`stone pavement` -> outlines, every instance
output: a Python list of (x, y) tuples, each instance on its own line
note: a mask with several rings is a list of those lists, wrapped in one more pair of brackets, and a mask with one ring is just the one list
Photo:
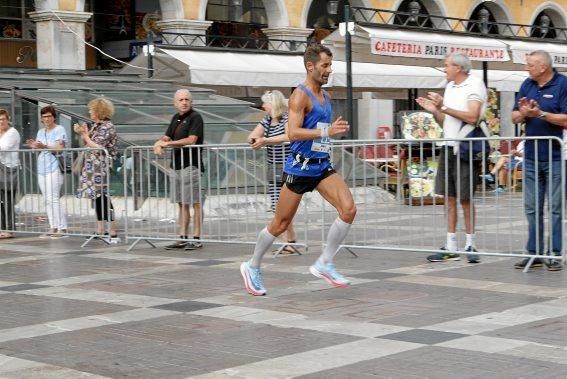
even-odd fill
[(351, 287), (336, 290), (308, 273), (308, 267), (317, 255), (316, 248), (302, 256), (268, 257), (264, 265), (265, 283), (269, 293), (264, 297), (252, 297), (244, 291), (238, 265), (250, 254), (251, 246), (211, 244), (192, 252), (153, 249), (141, 244), (128, 253), (124, 244), (107, 246), (98, 241), (80, 250), (80, 239), (41, 240), (36, 237), (20, 237), (0, 242), (0, 378), (47, 378), (112, 377), (167, 378), (190, 377), (213, 378), (243, 377), (250, 378), (563, 378), (567, 377), (567, 270), (552, 273), (540, 268), (527, 274), (512, 268), (515, 259), (483, 257), (483, 263), (472, 266), (464, 261), (430, 264), (421, 254), (377, 251), (359, 251), (359, 259), (342, 251), (336, 261), (340, 270), (354, 281)]

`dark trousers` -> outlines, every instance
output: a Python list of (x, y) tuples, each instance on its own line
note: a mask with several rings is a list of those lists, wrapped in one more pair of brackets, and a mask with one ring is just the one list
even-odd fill
[(95, 207), (97, 219), (99, 221), (114, 221), (114, 209), (110, 199), (105, 193), (99, 197), (95, 199)]
[(15, 198), (17, 192), (15, 188), (11, 188), (9, 189), (0, 189), (0, 229), (8, 231), (15, 231), (15, 212), (14, 208)]

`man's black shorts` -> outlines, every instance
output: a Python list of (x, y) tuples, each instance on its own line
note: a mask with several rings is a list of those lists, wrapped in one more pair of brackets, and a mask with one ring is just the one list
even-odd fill
[(476, 187), (480, 181), (481, 161), (475, 161), (461, 160), (459, 154), (454, 155), (452, 147), (443, 147), (440, 154), (435, 183), (435, 193), (439, 195), (444, 195), (450, 197), (457, 197), (463, 200), (471, 200), (476, 191)]
[(291, 175), (284, 172), (283, 177), (284, 182), (287, 187), (293, 192), (297, 194), (302, 194), (313, 191), (318, 185), (321, 181), (337, 172), (332, 167), (328, 167), (320, 176), (316, 177), (301, 176)]

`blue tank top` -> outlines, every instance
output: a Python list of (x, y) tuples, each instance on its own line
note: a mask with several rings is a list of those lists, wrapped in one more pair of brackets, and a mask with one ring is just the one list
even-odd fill
[[(284, 172), (291, 175), (301, 176), (318, 177), (331, 166), (330, 161), (328, 160), (331, 147), (331, 141), (329, 137), (323, 138), (320, 137), (313, 140), (297, 141), (292, 142), (290, 146), (291, 153), (288, 157), (284, 168)], [(312, 103), (312, 108), (310, 112), (305, 115), (302, 127), (308, 129), (316, 129), (327, 128), (331, 125), (332, 112), (332, 108), (330, 99), (324, 91), (325, 104), (321, 104), (318, 98), (305, 85), (301, 84), (298, 87), (309, 96)], [(299, 155), (302, 159), (307, 158), (311, 160), (325, 160), (322, 162), (312, 162), (305, 165), (303, 159), (300, 163), (295, 159)]]

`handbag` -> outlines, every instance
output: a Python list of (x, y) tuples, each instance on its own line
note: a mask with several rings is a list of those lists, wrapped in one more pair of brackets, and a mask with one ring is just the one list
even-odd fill
[(74, 165), (72, 152), (62, 152), (56, 155), (58, 162), (59, 169), (62, 174), (69, 174), (73, 172), (73, 163)]
[(15, 184), (17, 183), (18, 169), (17, 167), (11, 168), (0, 162), (0, 189), (10, 190), (10, 189), (14, 188)]
[(77, 156), (77, 158), (73, 161), (72, 166), (72, 170), (71, 168), (72, 173), (80, 175), (82, 172), (85, 156), (84, 157), (85, 152), (80, 152)]
[(474, 139), (483, 138), (483, 140), (461, 141), (459, 143), (458, 153), (461, 160), (470, 161), (482, 161), (490, 152), (490, 144), (486, 138), (491, 134), (487, 129), (485, 124), (483, 125), (481, 121), (476, 125), (471, 125), (463, 122), (456, 138)]

